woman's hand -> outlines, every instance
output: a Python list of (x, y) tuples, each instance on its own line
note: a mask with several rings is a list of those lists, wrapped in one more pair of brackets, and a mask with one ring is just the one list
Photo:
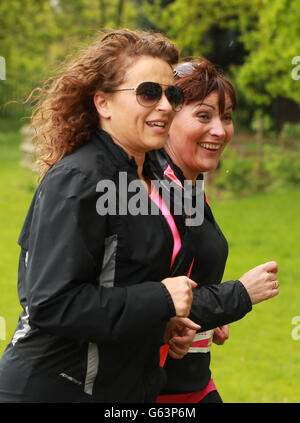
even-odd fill
[(219, 345), (223, 345), (225, 342), (229, 337), (229, 325), (227, 324), (228, 325), (221, 326), (217, 328), (214, 329), (213, 338), (212, 340), (215, 344)]
[(272, 261), (260, 265), (252, 269), (246, 273), (239, 279), (243, 284), (247, 291), (250, 297), (252, 304), (256, 304), (263, 301), (273, 297), (279, 294), (279, 283), (277, 279), (278, 265), (276, 261)]
[(172, 277), (162, 280), (162, 282), (166, 287), (170, 294), (173, 301), (176, 312), (176, 317), (186, 317), (189, 315), (192, 302), (193, 298), (193, 294), (192, 289), (196, 287), (197, 283), (185, 276), (179, 276), (175, 277)]
[(183, 318), (175, 317), (170, 319), (167, 325), (165, 333), (164, 342), (169, 344), (169, 354), (172, 358), (179, 359), (183, 358), (187, 353), (190, 346), (195, 336), (197, 330), (198, 330), (202, 327), (196, 324), (188, 318)]

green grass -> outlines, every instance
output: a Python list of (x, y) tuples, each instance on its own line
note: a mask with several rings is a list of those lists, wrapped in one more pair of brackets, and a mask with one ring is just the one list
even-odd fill
[(17, 293), (17, 278), (19, 251), (19, 247), (17, 244), (18, 237), (34, 191), (36, 183), (31, 171), (25, 168), (20, 167), (19, 163), (21, 159), (21, 152), (19, 147), (21, 142), (21, 136), (16, 130), (15, 126), (6, 121), (0, 121), (0, 179), (1, 183), (0, 188), (0, 315), (5, 319), (6, 333), (6, 339), (3, 341), (3, 329), (1, 326), (0, 337), (0, 356), (6, 344), (10, 340), (15, 328), (20, 310)]
[[(294, 316), (300, 315), (299, 287), (300, 265), (300, 227), (299, 223), (300, 209), (300, 190), (288, 188), (284, 191), (257, 195), (247, 198), (222, 201), (210, 198), (210, 202), (216, 218), (229, 242), (229, 257), (224, 280), (236, 279), (252, 267), (269, 260), (276, 260), (279, 264), (280, 295), (253, 307), (252, 311), (243, 319), (230, 325), (230, 339), (222, 346), (212, 345), (212, 372), (214, 380), (225, 402), (278, 402), (300, 402), (299, 376), (300, 372), (300, 342), (292, 339), (291, 334), (293, 327), (291, 321)], [(4, 317), (6, 324), (6, 340), (0, 340), (0, 357), (15, 328), (20, 310), (17, 294), (17, 272), (19, 252), (17, 240), (36, 185), (35, 179), (30, 171), (19, 166), (21, 155), (19, 147), (21, 139), (14, 124), (0, 121), (0, 308), (0, 316)]]
[(291, 332), (295, 326), (291, 324), (292, 318), (300, 314), (300, 291), (299, 287), (300, 265), (300, 241), (300, 189), (288, 189), (283, 192), (256, 195), (252, 197), (225, 202), (211, 201), (215, 216), (222, 228), (229, 242), (229, 258), (223, 280), (237, 279), (250, 268), (267, 261), (276, 260), (279, 266), (280, 295), (274, 298), (254, 306), (252, 311), (241, 320), (230, 325), (230, 339), (222, 346), (213, 345), (211, 366), (214, 380), (220, 391), (225, 402), (300, 402), (299, 378), (300, 370), (300, 342), (292, 339)]

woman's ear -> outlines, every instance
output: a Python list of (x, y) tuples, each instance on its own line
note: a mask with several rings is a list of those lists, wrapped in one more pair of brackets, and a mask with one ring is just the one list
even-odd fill
[(111, 118), (111, 116), (109, 104), (109, 99), (107, 94), (101, 91), (99, 91), (95, 93), (94, 98), (94, 104), (98, 113), (100, 118), (109, 119)]

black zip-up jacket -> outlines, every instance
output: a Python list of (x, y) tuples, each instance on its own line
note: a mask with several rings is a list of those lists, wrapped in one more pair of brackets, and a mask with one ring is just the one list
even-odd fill
[[(118, 208), (122, 202), (123, 210), (130, 201), (134, 202), (136, 192), (126, 192), (131, 181), (138, 180), (136, 163), (103, 131), (98, 130), (88, 143), (66, 156), (48, 171), (37, 189), (24, 224), (19, 240), (21, 248), (18, 287), (20, 302), (23, 308), (19, 323), (8, 349), (2, 357), (1, 369), (3, 380), (8, 368), (5, 363), (11, 351), (28, 364), (41, 375), (48, 375), (66, 385), (64, 389), (65, 395), (59, 397), (52, 391), (50, 397), (40, 399), (44, 402), (65, 401), (69, 398), (68, 387), (77, 394), (71, 395), (72, 401), (123, 402), (154, 402), (165, 381), (164, 370), (159, 367), (159, 352), (166, 323), (175, 313), (174, 305), (168, 291), (160, 281), (169, 275), (173, 244), (172, 234), (162, 214), (135, 215), (118, 213)], [(179, 266), (184, 275), (190, 263), (190, 257), (185, 261), (183, 250), (178, 255), (173, 267)], [(109, 204), (113, 209), (115, 196), (117, 213), (104, 216), (98, 214)], [(11, 379), (22, 380), (22, 376), (15, 367), (10, 365)], [(108, 195), (105, 202), (105, 193), (116, 186), (116, 195)], [(127, 183), (119, 183), (120, 171), (127, 179)], [(25, 384), (29, 388), (32, 380), (30, 375)]]
[[(252, 309), (252, 304), (246, 289), (240, 281), (236, 280), (220, 283), (222, 279), (228, 254), (228, 244), (214, 217), (204, 194), (203, 197), (203, 220), (200, 225), (192, 226), (186, 225), (186, 214), (174, 215), (178, 229), (186, 238), (186, 245), (192, 243), (194, 251), (194, 261), (190, 276), (198, 285), (194, 290), (194, 294), (190, 317), (193, 321), (201, 325), (200, 333), (239, 320)], [(162, 394), (175, 394), (197, 392), (205, 387), (209, 381), (211, 374), (209, 367), (210, 363), (210, 355), (209, 348), (191, 348), (189, 353), (182, 360), (174, 359), (168, 356), (164, 367), (167, 373), (167, 381)], [(184, 176), (182, 172), (172, 161), (164, 150), (150, 152), (147, 165), (151, 170), (152, 178), (171, 181), (165, 169), (169, 168), (176, 178), (184, 187)], [(195, 206), (197, 190), (193, 189), (192, 205)], [(202, 173), (197, 179), (203, 179)], [(187, 241), (188, 235), (191, 241)], [(166, 183), (166, 187), (171, 186)], [(179, 191), (183, 189), (178, 187)]]

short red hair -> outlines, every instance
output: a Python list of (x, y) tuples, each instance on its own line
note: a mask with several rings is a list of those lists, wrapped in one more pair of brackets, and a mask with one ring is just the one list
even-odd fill
[(174, 70), (175, 76), (175, 81), (176, 85), (182, 88), (185, 98), (185, 104), (195, 101), (203, 101), (207, 96), (213, 92), (217, 92), (219, 99), (219, 108), (221, 115), (224, 111), (225, 103), (225, 95), (228, 94), (231, 100), (233, 109), (235, 109), (237, 102), (234, 88), (228, 80), (211, 62), (204, 58), (200, 57), (184, 61), (175, 66)]

